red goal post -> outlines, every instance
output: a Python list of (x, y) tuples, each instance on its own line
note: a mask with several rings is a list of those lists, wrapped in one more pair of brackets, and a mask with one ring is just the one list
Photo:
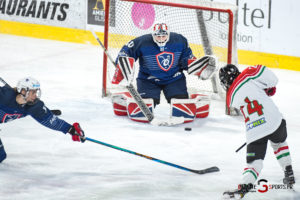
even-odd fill
[[(183, 35), (187, 38), (194, 55), (199, 58), (205, 55), (215, 55), (218, 59), (218, 66), (219, 68), (228, 63), (237, 63), (236, 31), (237, 21), (237, 7), (234, 5), (201, 0), (167, 0), (163, 1), (147, 0), (105, 0), (105, 11), (108, 11), (105, 16), (104, 37), (104, 45), (112, 57), (116, 58), (121, 48), (131, 40), (139, 36), (146, 34), (151, 33), (153, 25), (158, 22), (166, 22), (170, 31), (179, 33)], [(218, 76), (214, 76), (211, 81), (200, 81), (196, 76), (186, 75), (188, 88), (189, 92), (214, 93), (222, 94), (224, 97), (224, 92), (219, 85)], [(125, 90), (122, 84), (114, 86), (111, 82), (114, 72), (114, 67), (108, 60), (105, 53), (103, 56), (103, 73), (102, 96), (108, 96), (113, 93)], [(138, 61), (135, 65), (138, 71)]]

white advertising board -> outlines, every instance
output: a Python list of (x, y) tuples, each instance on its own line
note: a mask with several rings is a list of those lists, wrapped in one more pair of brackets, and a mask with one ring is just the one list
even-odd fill
[[(298, 10), (300, 7), (300, 0), (287, 0), (283, 1), (277, 0), (206, 0), (213, 2), (230, 3), (238, 6), (237, 48), (243, 50), (291, 56), (300, 57), (300, 29), (299, 25), (300, 13)], [(103, 9), (105, 0), (0, 0), (0, 20), (15, 21), (28, 23), (80, 29), (84, 30), (89, 29), (94, 29), (98, 31), (103, 31), (103, 22), (104, 11)], [(218, 31), (218, 37), (223, 38), (227, 37), (226, 32)], [(113, 11), (112, 15), (116, 17), (112, 23), (117, 23), (119, 15)]]
[[(218, 2), (229, 3), (237, 5), (239, 9), (238, 20), (238, 49), (279, 54), (284, 55), (300, 57), (300, 28), (299, 24), (300, 14), (299, 10), (300, 6), (300, 0), (287, 0), (283, 1), (277, 0), (217, 0)], [(220, 33), (220, 37), (226, 37), (225, 33)]]
[(85, 29), (86, 21), (86, 0), (0, 0), (0, 19), (4, 20), (13, 21), (23, 22), (28, 23), (54, 26), (70, 28)]

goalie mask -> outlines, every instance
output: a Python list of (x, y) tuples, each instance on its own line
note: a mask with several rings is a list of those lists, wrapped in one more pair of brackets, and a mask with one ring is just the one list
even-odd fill
[(227, 65), (221, 68), (219, 72), (219, 77), (221, 84), (224, 88), (226, 90), (230, 87), (233, 82), (237, 77), (240, 73), (238, 69), (235, 65), (229, 64), (227, 64)]
[(170, 35), (167, 25), (164, 23), (158, 23), (154, 25), (153, 30), (152, 36), (155, 43), (160, 47), (164, 47), (169, 40), (169, 35)]
[(23, 96), (28, 105), (32, 105), (36, 103), (40, 98), (41, 96), (40, 83), (35, 79), (30, 77), (26, 77), (18, 81), (17, 86), (17, 92)]

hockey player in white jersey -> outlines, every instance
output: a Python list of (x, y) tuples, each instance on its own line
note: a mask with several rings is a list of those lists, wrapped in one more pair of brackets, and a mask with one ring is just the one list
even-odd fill
[(276, 158), (284, 172), (283, 183), (291, 187), (295, 184), (295, 180), (292, 168), (291, 158), (289, 148), (286, 141), (287, 135), (286, 122), (275, 104), (270, 97), (274, 95), (276, 91), (276, 85), (278, 80), (275, 74), (265, 66), (259, 65), (249, 67), (240, 73), (237, 67), (234, 65), (229, 64), (219, 70), (219, 76), (221, 84), (227, 91), (226, 105), (232, 107), (239, 109), (244, 116), (246, 129), (247, 155), (247, 166), (244, 170), (242, 180), (238, 189), (231, 191), (227, 191), (223, 194), (225, 199), (240, 199), (244, 197), (246, 193), (253, 188), (253, 185), (257, 179), (263, 167), (263, 162), (266, 153), (268, 140), (270, 142)]

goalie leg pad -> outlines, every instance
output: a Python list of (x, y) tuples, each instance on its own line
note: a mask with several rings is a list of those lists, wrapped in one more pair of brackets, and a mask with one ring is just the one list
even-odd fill
[[(139, 122), (148, 123), (149, 123), (148, 119), (147, 118), (142, 111), (138, 106), (138, 104), (132, 99), (128, 99), (127, 102), (127, 110), (128, 116), (131, 120)], [(151, 112), (153, 113), (153, 99), (143, 99), (143, 100)]]
[(171, 117), (184, 117), (184, 123), (186, 123), (194, 121), (196, 112), (196, 109), (195, 100), (191, 99), (171, 99)]
[(112, 95), (112, 105), (113, 103), (114, 114), (118, 116), (127, 116), (127, 99), (132, 97), (131, 96), (129, 93), (130, 92), (123, 92), (121, 93), (117, 93)]
[(195, 99), (197, 101), (195, 102), (196, 108), (196, 118), (206, 118), (209, 114), (210, 103), (210, 99), (207, 95), (199, 94), (192, 94), (191, 97), (191, 99)]

